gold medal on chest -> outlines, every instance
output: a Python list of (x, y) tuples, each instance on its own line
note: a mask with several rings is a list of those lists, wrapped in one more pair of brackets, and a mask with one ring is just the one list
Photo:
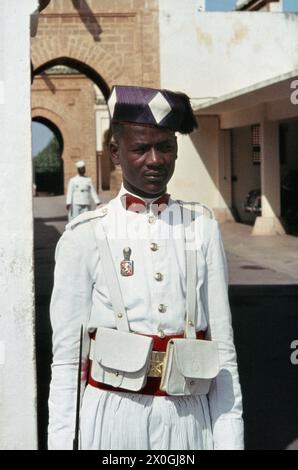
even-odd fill
[(133, 260), (130, 260), (131, 253), (132, 251), (130, 247), (126, 247), (123, 249), (124, 261), (123, 259), (120, 263), (120, 271), (121, 275), (126, 277), (131, 276), (134, 274), (134, 264)]

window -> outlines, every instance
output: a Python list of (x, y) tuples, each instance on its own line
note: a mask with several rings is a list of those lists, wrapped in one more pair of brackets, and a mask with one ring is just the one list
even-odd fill
[(251, 130), (252, 148), (252, 152), (253, 164), (259, 164), (261, 161), (261, 153), (260, 134), (260, 124), (251, 126)]

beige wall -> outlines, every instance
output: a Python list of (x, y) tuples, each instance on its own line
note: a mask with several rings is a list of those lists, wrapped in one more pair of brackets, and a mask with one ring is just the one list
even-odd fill
[(37, 35), (32, 41), (32, 61), (35, 69), (48, 61), (62, 57), (78, 60), (94, 69), (103, 79), (109, 88), (114, 84), (136, 84), (148, 86), (159, 86), (159, 41), (158, 0), (90, 0), (86, 2), (80, 2), (82, 6), (79, 10), (75, 9), (71, 1), (52, 0), (48, 7), (41, 13)]
[(213, 208), (220, 209), (225, 209), (230, 206), (231, 201), (230, 186), (230, 151), (228, 131), (220, 131), (219, 126), (219, 120), (215, 117), (199, 117), (199, 130), (193, 133), (189, 136), (179, 136), (178, 140), (179, 150), (175, 173), (170, 183), (168, 188), (174, 197), (191, 201), (199, 201)]

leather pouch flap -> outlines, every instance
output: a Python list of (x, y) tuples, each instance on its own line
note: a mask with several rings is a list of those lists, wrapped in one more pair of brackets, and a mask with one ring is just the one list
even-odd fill
[(171, 345), (174, 349), (174, 356), (177, 367), (182, 375), (187, 378), (208, 379), (216, 377), (219, 371), (219, 361), (218, 350), (216, 342), (212, 341), (185, 339), (171, 339)]
[(140, 371), (145, 366), (152, 349), (153, 339), (149, 337), (132, 333), (101, 327), (97, 329), (95, 349), (95, 357), (99, 364), (106, 368), (113, 369), (129, 373)]

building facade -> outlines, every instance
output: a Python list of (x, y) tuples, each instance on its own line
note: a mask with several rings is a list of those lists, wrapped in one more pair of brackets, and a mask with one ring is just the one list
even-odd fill
[[(107, 161), (102, 152), (104, 137), (107, 127), (107, 108), (104, 102), (98, 105), (98, 98), (94, 93), (93, 108), (88, 97), (83, 104), (83, 96), (85, 92), (73, 89), (73, 81), (79, 82), (74, 74), (65, 74), (63, 88), (54, 93), (50, 85), (51, 77), (46, 72), (54, 66), (68, 67), (86, 76), (85, 90), (91, 86), (87, 79), (95, 84), (98, 92), (106, 100), (113, 84), (132, 84), (156, 87), (160, 84), (159, 61), (159, 35), (158, 0), (87, 0), (73, 1), (52, 0), (40, 15), (37, 33), (31, 43), (31, 54), (34, 79), (32, 88), (33, 106), (33, 116), (38, 116), (40, 120), (53, 120), (54, 125), (59, 129), (65, 143), (62, 155), (64, 170), (64, 187), (66, 188), (68, 179), (76, 173), (75, 161), (82, 159), (87, 160), (88, 172), (96, 183), (98, 190), (109, 187), (107, 180), (109, 176)], [(83, 77), (81, 76), (79, 89), (83, 82)]]

